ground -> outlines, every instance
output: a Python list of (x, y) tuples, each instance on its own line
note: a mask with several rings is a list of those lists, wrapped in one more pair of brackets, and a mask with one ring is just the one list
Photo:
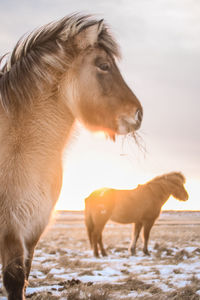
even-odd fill
[[(141, 299), (166, 300), (170, 299), (179, 300), (196, 300), (200, 298), (200, 212), (163, 212), (151, 231), (149, 247), (151, 253), (150, 257), (144, 256), (142, 250), (142, 238), (138, 242), (138, 250), (136, 256), (129, 256), (128, 249), (131, 236), (132, 226), (116, 224), (109, 222), (106, 226), (103, 235), (108, 254), (105, 258), (94, 258), (87, 239), (83, 212), (56, 212), (52, 222), (40, 241), (36, 249), (28, 286), (26, 293), (28, 299), (39, 300), (52, 300), (56, 299), (65, 300), (76, 300), (83, 299), (88, 300)], [(2, 285), (2, 278), (0, 278), (0, 300), (6, 299)]]

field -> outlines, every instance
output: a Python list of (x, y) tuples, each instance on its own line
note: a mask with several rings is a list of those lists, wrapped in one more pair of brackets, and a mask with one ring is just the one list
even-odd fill
[[(94, 258), (87, 238), (83, 212), (56, 212), (52, 222), (40, 241), (36, 249), (28, 287), (26, 292), (27, 298), (35, 300), (44, 299), (74, 300), (83, 299), (87, 300), (142, 299), (151, 299), (166, 300), (170, 299), (191, 300), (200, 299), (200, 212), (163, 212), (151, 231), (149, 246), (151, 257), (144, 256), (142, 252), (142, 238), (139, 239), (137, 255), (130, 257), (127, 250), (130, 241), (132, 226), (116, 224), (109, 222), (106, 226), (103, 236), (106, 247), (109, 254), (107, 258)], [(2, 286), (2, 278), (0, 278), (0, 300), (6, 299)]]

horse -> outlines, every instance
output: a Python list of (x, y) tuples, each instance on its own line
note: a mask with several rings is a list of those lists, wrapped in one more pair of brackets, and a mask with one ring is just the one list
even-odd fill
[(143, 251), (145, 255), (149, 255), (148, 246), (148, 242), (151, 229), (156, 219), (159, 217), (162, 207), (171, 195), (180, 201), (184, 201), (188, 200), (188, 194), (184, 186), (185, 178), (180, 172), (173, 172), (156, 177), (150, 181), (131, 190), (121, 190), (110, 188), (102, 188), (91, 193), (85, 200), (85, 222), (90, 244), (93, 249), (93, 253), (95, 257), (99, 257), (98, 245), (99, 246), (102, 256), (107, 256), (102, 240), (102, 234), (104, 227), (108, 220), (111, 220), (118, 223), (125, 224), (134, 223), (133, 229), (132, 240), (129, 249), (131, 255), (136, 254), (136, 244), (140, 234), (141, 229), (143, 228), (143, 232), (144, 244)]
[(141, 124), (143, 113), (143, 109), (140, 102), (125, 82), (117, 65), (117, 59), (121, 57), (118, 45), (104, 20), (97, 20), (91, 15), (72, 14), (43, 26), (22, 37), (17, 43), (10, 55), (1, 58), (0, 79), (0, 224), (0, 250), (2, 265), (3, 282), (9, 300), (20, 300), (25, 299), (25, 292), (35, 248), (50, 219), (61, 189), (62, 181), (62, 162), (63, 152), (74, 125), (75, 120), (79, 120), (83, 125), (91, 131), (103, 130), (113, 141), (116, 135), (130, 135), (134, 137)]

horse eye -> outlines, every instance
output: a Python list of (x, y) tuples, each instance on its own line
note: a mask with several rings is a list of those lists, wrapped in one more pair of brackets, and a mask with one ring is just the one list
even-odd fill
[(107, 71), (111, 68), (110, 67), (108, 63), (103, 63), (99, 65), (98, 64), (98, 68), (103, 71)]

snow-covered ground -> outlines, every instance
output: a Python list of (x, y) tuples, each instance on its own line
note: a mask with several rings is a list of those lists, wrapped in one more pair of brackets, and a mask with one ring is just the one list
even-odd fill
[[(198, 233), (200, 238), (200, 223), (190, 224), (185, 227), (191, 233), (186, 237), (184, 233), (183, 224), (172, 228), (171, 236), (177, 235), (177, 243), (170, 241), (167, 230), (164, 235), (164, 229), (171, 228), (166, 224), (162, 226), (162, 221), (155, 231), (159, 235), (158, 231), (162, 230), (163, 238), (157, 241), (150, 239), (149, 246), (151, 257), (144, 256), (141, 249), (142, 243), (140, 242), (136, 256), (129, 256), (127, 249), (128, 239), (124, 233), (124, 227), (112, 224), (108, 225), (107, 241), (106, 244), (110, 241), (111, 246), (108, 249), (109, 256), (102, 258), (94, 258), (92, 252), (89, 248), (84, 226), (83, 220), (67, 223), (67, 219), (65, 223), (59, 222), (52, 224), (49, 232), (44, 236), (36, 249), (29, 281), (29, 285), (26, 292), (27, 296), (31, 298), (38, 294), (48, 293), (49, 297), (39, 299), (56, 299), (67, 299), (66, 292), (68, 288), (74, 285), (98, 286), (110, 285), (111, 289), (110, 294), (111, 299), (116, 299), (116, 294), (119, 299), (132, 299), (145, 297), (153, 299), (154, 295), (161, 294), (165, 295), (186, 287), (194, 287), (194, 294), (196, 298), (191, 299), (200, 299), (200, 239), (197, 239)], [(121, 235), (120, 240), (124, 241), (116, 247), (114, 241), (115, 237), (111, 238), (114, 231), (116, 236)], [(2, 288), (2, 283), (0, 286), (0, 300), (6, 299), (1, 292)], [(126, 226), (126, 230), (130, 233), (130, 227)], [(112, 287), (115, 285), (113, 296), (112, 298)], [(126, 286), (128, 282), (130, 283), (126, 291)], [(188, 236), (191, 236), (191, 240), (188, 240)], [(171, 216), (164, 216), (167, 218)]]
[[(45, 275), (40, 271), (37, 271), (41, 265), (45, 266), (48, 259), (48, 267), (52, 269), (48, 274), (52, 274), (55, 279), (55, 282), (59, 281), (60, 282), (75, 279), (85, 283), (89, 282), (96, 283), (106, 283), (106, 282), (118, 284), (127, 280), (127, 275), (130, 277), (136, 278), (147, 284), (152, 284), (160, 288), (163, 292), (167, 292), (190, 285), (195, 276), (200, 281), (200, 247), (185, 247), (184, 249), (180, 249), (172, 247), (170, 248), (170, 257), (164, 249), (158, 261), (157, 254), (157, 250), (153, 249), (150, 246), (151, 253), (150, 257), (143, 256), (143, 252), (139, 251), (136, 257), (130, 257), (126, 254), (126, 250), (117, 253), (113, 252), (108, 257), (98, 259), (92, 257), (91, 251), (70, 251), (67, 249), (61, 249), (66, 252), (66, 256), (72, 264), (78, 257), (82, 263), (83, 266), (79, 268), (76, 272), (68, 266), (62, 268), (54, 262), (55, 254), (52, 263), (49, 255), (41, 256), (41, 251), (36, 251), (31, 278), (44, 278)], [(59, 288), (63, 286), (54, 284), (50, 285), (37, 287), (27, 287), (27, 294), (32, 294), (37, 291), (37, 292), (49, 290), (53, 292), (57, 296)], [(88, 270), (92, 273), (89, 275), (80, 275), (81, 272)], [(173, 257), (181, 255), (179, 263), (176, 259), (173, 264)], [(91, 263), (91, 266), (98, 264), (100, 266), (94, 269), (94, 267), (88, 268)], [(85, 269), (83, 262), (87, 262), (86, 267)], [(135, 295), (143, 294), (134, 292)], [(200, 285), (198, 293), (200, 296)]]

